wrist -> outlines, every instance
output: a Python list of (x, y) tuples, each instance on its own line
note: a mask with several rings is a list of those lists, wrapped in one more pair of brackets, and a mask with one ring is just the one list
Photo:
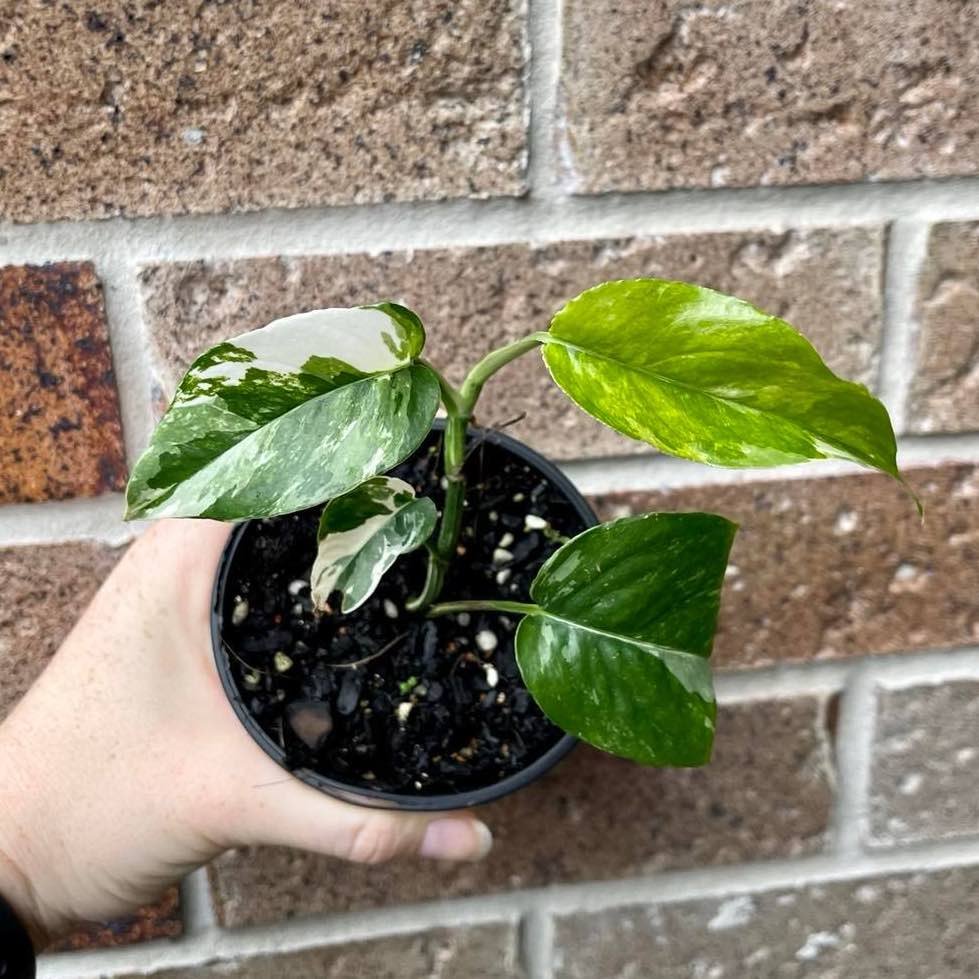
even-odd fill
[(29, 934), (34, 948), (38, 952), (53, 939), (57, 927), (56, 916), (41, 895), (36, 876), (35, 848), (27, 834), (27, 828), (31, 823), (26, 807), (39, 786), (31, 787), (26, 780), (18, 776), (11, 758), (15, 750), (8, 740), (0, 736), (0, 796), (5, 802), (0, 814), (0, 895)]
[(0, 899), (7, 904), (20, 924), (26, 931), (36, 953), (41, 951), (50, 941), (50, 934), (47, 928), (42, 922), (42, 917), (36, 899), (29, 882), (13, 861), (0, 850)]

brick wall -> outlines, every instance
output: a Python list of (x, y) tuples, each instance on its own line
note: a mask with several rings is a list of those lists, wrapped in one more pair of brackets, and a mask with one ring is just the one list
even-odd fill
[(687, 277), (745, 296), (798, 324), (837, 370), (871, 385), (885, 400), (899, 429), (901, 458), (928, 509), (924, 525), (886, 479), (832, 462), (779, 472), (724, 472), (656, 456), (594, 424), (552, 391), (541, 368), (513, 364), (489, 387), (482, 410), (491, 424), (528, 412), (517, 433), (561, 462), (607, 517), (647, 508), (712, 508), (742, 523), (725, 592), (717, 655), (721, 705), (716, 761), (700, 771), (645, 770), (582, 748), (538, 784), (487, 809), (498, 847), (484, 865), (351, 868), (288, 850), (233, 851), (134, 918), (77, 934), (41, 964), (42, 977), (334, 976), (559, 979), (635, 976), (975, 976), (979, 970), (974, 924), (979, 908), (979, 45), (975, 0), (732, 0), (530, 0), (334, 2), (104, 3), (15, 5), (0, 37), (0, 713), (26, 690), (130, 537), (119, 519), (124, 478), (190, 354), (205, 343), (299, 308), (400, 297), (429, 324), (432, 357), (457, 378), (473, 351), (542, 326), (559, 301), (603, 278), (645, 274)]

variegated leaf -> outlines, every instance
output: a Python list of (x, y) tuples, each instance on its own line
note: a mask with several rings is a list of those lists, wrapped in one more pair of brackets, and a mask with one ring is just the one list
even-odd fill
[(133, 471), (127, 490), (127, 518), (198, 516), (230, 520), (290, 513), (345, 493), (363, 481), (392, 467), (412, 453), (429, 431), (440, 399), (437, 379), (428, 368), (415, 362), (426, 340), (422, 325), (413, 312), (389, 302), (377, 306), (318, 310), (287, 317), (216, 346), (198, 357), (182, 380), (171, 405)]
[(872, 466), (898, 478), (894, 433), (885, 407), (863, 386), (835, 377), (809, 342), (784, 321), (737, 299), (690, 283), (641, 278), (602, 283), (571, 300), (553, 317), (543, 350), (544, 361), (558, 385), (584, 410), (620, 433), (649, 443), (667, 453), (715, 465), (736, 467), (771, 466), (833, 456)]
[(562, 729), (606, 751), (647, 764), (690, 766), (709, 761), (714, 734), (715, 704), (709, 663), (727, 557), (737, 527), (718, 515), (700, 513), (649, 513), (590, 528), (560, 548), (540, 569), (530, 589), (535, 605), (521, 622), (516, 635), (516, 656), (524, 681), (543, 712)]
[(350, 492), (329, 502), (324, 508), (318, 531), (319, 546), (311, 577), (312, 599), (317, 608), (324, 608), (329, 597), (335, 590), (342, 593), (341, 610), (346, 613), (355, 610), (374, 592), (383, 575), (399, 556), (420, 547), (430, 536), (436, 523), (437, 513), (434, 503), (428, 497), (416, 498), (413, 487), (399, 479), (381, 476), (368, 480)]

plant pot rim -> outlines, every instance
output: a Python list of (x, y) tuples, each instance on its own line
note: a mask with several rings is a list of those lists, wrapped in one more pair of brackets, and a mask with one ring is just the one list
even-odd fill
[[(221, 556), (212, 592), (210, 626), (213, 655), (223, 689), (237, 717), (253, 740), (285, 771), (312, 787), (341, 800), (366, 807), (412, 811), (445, 811), (482, 805), (507, 795), (535, 781), (567, 755), (577, 743), (577, 739), (567, 733), (525, 768), (489, 785), (459, 792), (434, 795), (415, 795), (379, 790), (368, 790), (319, 773), (307, 768), (288, 769), (285, 764), (286, 751), (266, 733), (245, 705), (232, 676), (228, 656), (224, 651), (221, 634), (223, 597), (235, 554), (245, 531), (252, 521), (245, 521), (235, 526)], [(503, 432), (471, 426), (468, 434), (509, 451), (532, 466), (564, 495), (588, 527), (599, 522), (592, 508), (566, 475), (551, 462), (521, 442)], [(433, 427), (437, 430), (444, 429), (444, 422), (438, 418)]]

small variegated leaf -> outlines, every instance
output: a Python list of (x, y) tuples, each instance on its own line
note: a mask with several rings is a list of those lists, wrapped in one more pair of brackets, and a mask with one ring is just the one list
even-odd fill
[(390, 302), (370, 307), (319, 310), (290, 316), (220, 344), (198, 357), (182, 380), (171, 405), (134, 469), (127, 488), (127, 518), (198, 516), (228, 520), (270, 516), (296, 511), (349, 491), (363, 481), (396, 465), (415, 450), (430, 429), (439, 401), (438, 381), (432, 371), (415, 361), (424, 346), (424, 329), (413, 312)]
[(403, 481), (392, 477), (376, 477), (368, 480), (350, 492), (330, 501), (324, 508), (318, 530), (318, 550), (311, 576), (312, 599), (317, 608), (323, 609), (334, 590), (342, 593), (341, 610), (345, 613), (355, 610), (374, 592), (383, 575), (399, 556), (420, 547), (430, 536), (436, 523), (437, 509), (428, 497), (416, 498), (413, 488)]
[(527, 688), (547, 716), (564, 730), (604, 750), (645, 764), (691, 766), (708, 762), (714, 737), (715, 704), (709, 662), (727, 558), (736, 527), (721, 516), (701, 513), (652, 513), (615, 521), (589, 529), (557, 550), (540, 570), (530, 589), (534, 605), (519, 625), (515, 641), (518, 664)]

